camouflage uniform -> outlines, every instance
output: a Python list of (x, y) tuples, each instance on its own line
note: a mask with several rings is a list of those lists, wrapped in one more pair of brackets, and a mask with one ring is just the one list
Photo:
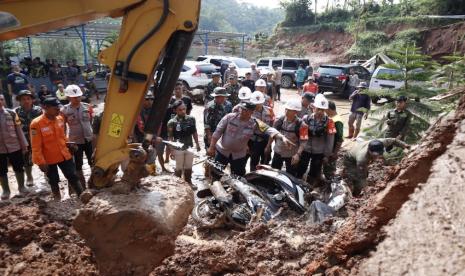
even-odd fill
[[(358, 194), (361, 190), (366, 184), (366, 180), (368, 176), (368, 167), (370, 163), (370, 157), (368, 153), (368, 148), (370, 140), (366, 141), (360, 142), (352, 146), (352, 148), (344, 154), (343, 161), (343, 177), (347, 179), (348, 183), (352, 185), (354, 194)], [(393, 138), (386, 138), (384, 139), (376, 139), (383, 143), (386, 148), (394, 146), (397, 146), (405, 149), (408, 145), (400, 140)]]
[(230, 94), (229, 98), (228, 98), (232, 105), (234, 106), (240, 103), (240, 99), (238, 97), (238, 92), (241, 87), (242, 86), (238, 83), (233, 85), (229, 83), (224, 86), (224, 87), (229, 95)]
[[(210, 131), (212, 135), (215, 131), (217, 126), (221, 120), (224, 116), (231, 112), (230, 107), (230, 103), (226, 102), (222, 105), (217, 104), (214, 100), (213, 100), (208, 103), (206, 108), (205, 110), (204, 125), (204, 129), (206, 130), (210, 130)], [(210, 142), (208, 139), (207, 135), (204, 136), (204, 141), (206, 149), (210, 146)], [(225, 104), (229, 103), (229, 107)]]
[(29, 150), (27, 154), (24, 159), (26, 168), (27, 167), (32, 167), (33, 163), (32, 162), (31, 150), (30, 145), (31, 145), (30, 141), (29, 128), (32, 121), (34, 119), (42, 115), (42, 111), (41, 107), (33, 105), (31, 110), (28, 112), (21, 107), (21, 106), (16, 108), (15, 111), (17, 114), (21, 122), (23, 133), (24, 133), (29, 145)]
[(397, 138), (399, 135), (401, 140), (404, 140), (409, 127), (412, 116), (411, 112), (407, 110), (399, 111), (395, 109), (388, 112), (386, 116), (387, 130), (385, 136), (387, 138)]
[(213, 81), (209, 83), (208, 84), (204, 93), (204, 104), (207, 105), (211, 100), (212, 102), (213, 98), (214, 97), (210, 96), (213, 92), (215, 88), (220, 87), (221, 87), (221, 82), (215, 83)]

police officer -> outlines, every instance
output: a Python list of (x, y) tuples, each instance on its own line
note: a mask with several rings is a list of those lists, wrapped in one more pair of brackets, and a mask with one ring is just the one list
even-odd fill
[(406, 109), (407, 103), (408, 98), (402, 95), (397, 98), (396, 103), (396, 108), (388, 112), (385, 117), (387, 128), (385, 135), (386, 138), (396, 138), (400, 140), (404, 140), (407, 132), (409, 130), (410, 122), (412, 117), (412, 113)]
[(175, 141), (184, 144), (183, 149), (172, 149), (171, 157), (175, 159), (176, 163), (175, 175), (180, 178), (184, 171), (184, 177), (185, 181), (191, 184), (192, 169), (194, 156), (193, 152), (189, 148), (193, 147), (193, 143), (192, 139), (194, 139), (196, 146), (196, 150), (200, 152), (200, 146), (199, 144), (195, 118), (186, 114), (186, 107), (183, 101), (178, 100), (172, 106), (177, 115), (168, 122), (168, 136), (170, 141)]
[(67, 144), (65, 134), (65, 124), (63, 119), (60, 115), (60, 103), (57, 98), (50, 97), (43, 100), (43, 107), (44, 113), (40, 116), (34, 119), (31, 123), (30, 129), (32, 149), (32, 159), (34, 164), (38, 165), (41, 170), (46, 173), (53, 195), (56, 200), (61, 200), (60, 190), (58, 185), (59, 181), (58, 168), (59, 167), (71, 186), (78, 196), (82, 193), (82, 188), (79, 182), (79, 178), (76, 174), (76, 168)]
[(334, 139), (336, 131), (334, 123), (331, 118), (328, 117), (325, 112), (328, 108), (328, 101), (322, 94), (318, 94), (315, 98), (314, 109), (313, 113), (304, 117), (303, 120), (308, 127), (308, 139), (300, 158), (299, 167), (297, 175), (300, 179), (304, 175), (310, 162), (310, 168), (307, 179), (309, 183), (316, 186), (321, 183), (322, 178), (321, 177), (322, 166), (324, 162), (327, 162), (333, 151), (334, 143)]
[(226, 90), (229, 95), (230, 93), (229, 101), (231, 102), (232, 106), (239, 104), (240, 100), (238, 97), (238, 93), (241, 87), (242, 86), (238, 83), (237, 76), (238, 75), (229, 75), (229, 81), (224, 87)]
[(315, 97), (314, 94), (310, 93), (305, 93), (302, 95), (301, 106), (301, 110), (298, 114), (298, 117), (302, 118), (306, 115), (308, 115), (312, 113), (313, 106), (312, 108), (312, 106), (314, 102)]
[[(256, 130), (248, 143), (250, 156), (251, 157), (250, 164), (250, 171), (255, 171), (256, 167), (259, 163), (263, 164), (267, 164), (270, 160), (270, 148), (267, 148), (268, 141), (271, 137), (259, 130)], [(253, 118), (261, 121), (267, 125), (272, 127), (274, 120), (274, 116), (270, 107), (264, 106), (265, 98), (262, 92), (257, 91), (251, 94), (250, 102), (256, 106), (256, 107), (252, 115)]]
[(24, 171), (23, 167), (24, 165), (23, 156), (28, 150), (28, 144), (24, 134), (21, 128), (21, 123), (19, 118), (14, 111), (6, 108), (5, 98), (4, 95), (0, 94), (0, 183), (2, 187), (2, 192), (1, 199), (4, 200), (9, 198), (10, 192), (7, 173), (8, 173), (8, 161), (12, 165), (16, 178), (19, 192), (22, 193), (26, 191), (24, 185)]
[(209, 156), (215, 157), (215, 161), (224, 165), (231, 164), (231, 173), (240, 176), (245, 175), (247, 159), (247, 148), (245, 146), (256, 131), (262, 133), (279, 140), (282, 140), (285, 145), (292, 145), (294, 144), (278, 132), (278, 131), (259, 120), (251, 117), (255, 109), (256, 105), (249, 102), (245, 102), (241, 104), (241, 111), (238, 113), (232, 113), (228, 114), (221, 120), (212, 136), (211, 144), (207, 152)]
[(260, 79), (255, 82), (255, 91), (259, 91), (262, 92), (265, 98), (265, 106), (267, 106), (271, 108), (273, 108), (274, 104), (271, 97), (267, 94), (267, 84), (265, 80), (261, 79)]
[(249, 102), (251, 97), (252, 91), (247, 87), (243, 87), (239, 90), (238, 95), (238, 97), (240, 101), (240, 103), (233, 107), (232, 112), (240, 112), (242, 103), (247, 102)]
[(27, 178), (26, 185), (29, 186), (33, 185), (32, 167), (33, 165), (30, 144), (31, 146), (29, 130), (32, 120), (42, 115), (42, 108), (39, 106), (33, 104), (34, 96), (31, 91), (27, 90), (21, 90), (17, 97), (17, 100), (21, 105), (17, 108), (15, 110), (21, 122), (23, 132), (27, 140), (29, 145), (27, 153), (24, 157), (24, 166)]
[(211, 96), (215, 88), (220, 87), (221, 87), (221, 74), (218, 72), (214, 72), (216, 73), (212, 73), (212, 81), (208, 83), (204, 93), (204, 104), (206, 105), (211, 101), (213, 100), (213, 96)]
[(219, 87), (210, 95), (215, 98), (207, 104), (205, 111), (204, 128), (205, 132), (204, 141), (206, 150), (210, 145), (211, 137), (222, 118), (230, 112), (229, 107), (226, 106), (226, 99), (230, 96), (227, 92), (225, 88)]
[[(295, 144), (295, 146), (287, 147), (280, 140), (276, 141), (273, 149), (274, 153), (272, 163), (272, 167), (281, 170), (284, 162), (286, 166), (286, 172), (296, 177), (297, 167), (299, 157), (302, 153), (303, 147), (308, 139), (308, 128), (301, 118), (297, 117), (297, 113), (301, 110), (301, 102), (298, 100), (289, 100), (285, 106), (285, 115), (281, 116), (275, 121), (274, 126), (284, 136)], [(270, 139), (267, 148), (271, 146), (273, 139)]]
[(92, 106), (86, 103), (81, 102), (82, 90), (76, 85), (68, 85), (65, 90), (65, 92), (70, 102), (68, 105), (63, 106), (62, 112), (64, 121), (68, 126), (68, 141), (77, 144), (77, 149), (74, 155), (74, 157), (77, 173), (81, 182), (81, 185), (84, 189), (86, 181), (82, 169), (84, 152), (90, 167), (92, 164), (92, 155), (93, 151), (92, 142), (93, 138), (92, 127), (92, 117), (93, 115)]
[(352, 193), (355, 195), (359, 195), (362, 189), (366, 185), (366, 181), (369, 172), (368, 167), (374, 160), (382, 158), (386, 147), (390, 147), (397, 146), (404, 149), (409, 148), (409, 145), (398, 139), (392, 138), (386, 138), (384, 139), (376, 139), (368, 141), (358, 142), (348, 151), (345, 154), (343, 158), (343, 164), (344, 164), (342, 173), (343, 177), (347, 179), (352, 188)]

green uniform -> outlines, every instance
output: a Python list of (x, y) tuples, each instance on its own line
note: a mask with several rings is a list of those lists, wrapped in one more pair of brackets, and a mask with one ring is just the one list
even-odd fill
[(224, 88), (225, 88), (228, 94), (230, 94), (229, 98), (227, 99), (231, 102), (232, 106), (234, 106), (240, 103), (240, 100), (238, 96), (238, 92), (242, 86), (238, 83), (234, 85), (230, 84), (226, 84)]
[(407, 110), (399, 111), (395, 109), (388, 112), (386, 116), (387, 130), (385, 136), (387, 138), (395, 138), (400, 135), (400, 139), (404, 140), (409, 127), (412, 116), (411, 112)]
[(221, 87), (221, 83), (214, 83), (213, 81), (209, 83), (208, 84), (205, 90), (204, 95), (204, 103), (205, 105), (209, 103), (209, 102), (213, 100), (213, 98), (214, 97), (210, 96), (213, 92), (215, 88), (220, 87)]
[(168, 122), (168, 137), (173, 137), (175, 141), (177, 141), (184, 144), (184, 148), (193, 147), (193, 143), (192, 134), (197, 133), (196, 126), (196, 122), (194, 117), (187, 115), (184, 117), (180, 117), (177, 115)]
[[(230, 109), (224, 104), (221, 105), (217, 103), (213, 100), (208, 103), (206, 109), (205, 107), (204, 124), (204, 129), (206, 130), (210, 130), (211, 134), (213, 134), (222, 118), (229, 113), (230, 113)], [(208, 148), (210, 144), (210, 140), (209, 142), (206, 134), (204, 138), (205, 145), (208, 150)]]
[[(366, 180), (368, 176), (368, 167), (370, 163), (370, 156), (368, 152), (368, 146), (371, 141), (365, 141), (355, 144), (344, 156), (344, 163), (343, 174), (345, 178), (349, 181), (349, 184), (352, 184), (353, 188), (355, 194), (359, 193), (366, 184)], [(395, 146), (405, 148), (409, 146), (407, 144), (398, 139), (392, 138), (386, 138), (384, 139), (376, 139), (383, 143), (385, 148)]]
[[(341, 145), (342, 145), (344, 139), (343, 136), (343, 123), (342, 119), (338, 114), (331, 119), (334, 121), (336, 130), (334, 145), (334, 150)], [(337, 163), (337, 159), (330, 159), (328, 163), (324, 164), (323, 168), (323, 172), (326, 178), (330, 178), (335, 175)]]

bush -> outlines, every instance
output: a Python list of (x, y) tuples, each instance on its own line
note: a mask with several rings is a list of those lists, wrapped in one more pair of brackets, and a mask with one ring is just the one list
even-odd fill
[(359, 35), (358, 40), (349, 50), (348, 53), (351, 58), (371, 58), (374, 54), (378, 53), (378, 49), (387, 43), (388, 39), (387, 35), (383, 32), (364, 32)]
[(323, 13), (317, 17), (317, 22), (320, 24), (325, 23), (344, 22), (348, 22), (352, 20), (353, 18), (354, 12), (349, 11), (341, 9), (334, 9)]

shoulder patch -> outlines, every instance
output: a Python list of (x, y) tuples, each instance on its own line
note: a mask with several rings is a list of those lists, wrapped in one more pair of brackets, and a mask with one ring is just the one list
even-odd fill
[(37, 133), (36, 129), (31, 129), (30, 132), (31, 136), (33, 136), (37, 135)]
[(265, 123), (262, 121), (258, 119), (255, 119), (259, 130), (261, 132), (266, 132), (264, 131), (268, 130), (269, 126)]

